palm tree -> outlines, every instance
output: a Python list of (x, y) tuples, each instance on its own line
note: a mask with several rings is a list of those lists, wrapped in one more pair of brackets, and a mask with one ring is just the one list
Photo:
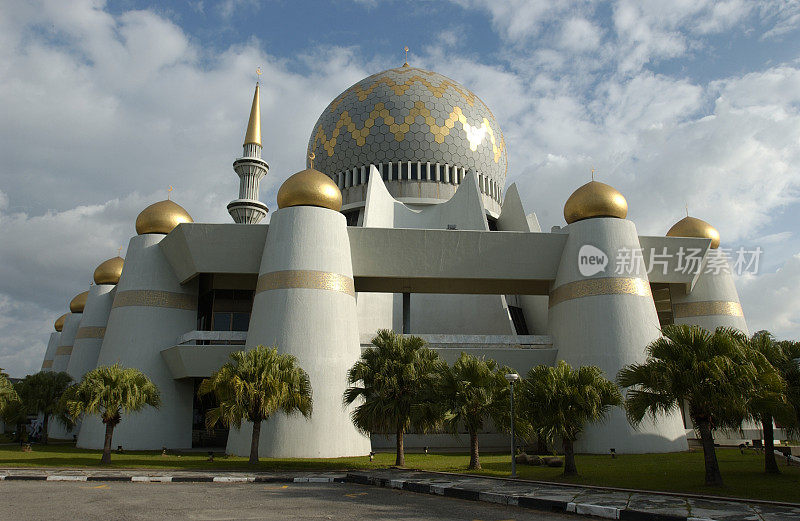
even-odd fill
[(612, 406), (621, 406), (622, 400), (619, 390), (615, 384), (604, 377), (603, 372), (596, 366), (583, 366), (574, 370), (565, 361), (559, 361), (555, 367), (540, 365), (531, 369), (521, 384), (521, 415), (526, 415), (534, 426), (550, 440), (561, 439), (564, 451), (564, 475), (577, 475), (574, 452), (574, 443), (587, 424), (602, 421)]
[(312, 412), (312, 387), (307, 373), (297, 365), (297, 359), (289, 354), (279, 354), (274, 346), (270, 348), (260, 345), (251, 350), (230, 353), (231, 362), (225, 364), (209, 378), (202, 381), (198, 391), (199, 396), (213, 392), (220, 404), (206, 413), (206, 422), (209, 429), (220, 421), (227, 426), (233, 425), (240, 429), (243, 419), (253, 423), (249, 464), (257, 464), (259, 460), (258, 451), (261, 423), (280, 410), (288, 415), (298, 412), (308, 419)]
[(43, 415), (42, 434), (42, 444), (48, 444), (49, 419), (60, 412), (60, 401), (65, 392), (72, 382), (72, 378), (67, 372), (54, 372), (46, 371), (27, 376), (22, 382), (22, 394), (27, 410), (34, 413)]
[(455, 435), (461, 425), (466, 427), (470, 437), (470, 458), (469, 469), (481, 469), (477, 433), (482, 430), (485, 422), (488, 418), (494, 418), (496, 424), (502, 423), (499, 418), (506, 409), (509, 398), (509, 387), (504, 375), (512, 371), (508, 367), (498, 368), (495, 361), (475, 357), (462, 352), (451, 368), (446, 365), (442, 367), (439, 384), (437, 388), (439, 397), (447, 411), (445, 426)]
[(618, 374), (618, 385), (627, 388), (625, 407), (628, 420), (637, 427), (648, 413), (656, 421), (660, 415), (679, 410), (682, 404), (687, 403), (690, 416), (699, 433), (703, 447), (705, 464), (705, 484), (719, 486), (723, 483), (714, 447), (713, 429), (719, 427), (738, 428), (747, 414), (747, 395), (753, 390), (758, 374), (756, 363), (760, 363), (746, 346), (747, 340), (743, 334), (730, 328), (719, 328), (713, 333), (694, 325), (668, 325), (663, 328), (661, 336), (646, 347), (647, 360), (643, 363), (626, 366)]
[(774, 454), (774, 442), (773, 419), (787, 429), (797, 426), (799, 402), (796, 391), (800, 386), (800, 372), (796, 359), (800, 357), (800, 345), (794, 342), (777, 342), (768, 331), (759, 331), (750, 338), (749, 343), (751, 348), (762, 355), (768, 363), (766, 370), (760, 371), (756, 388), (749, 396), (749, 410), (753, 419), (761, 424), (764, 438), (765, 458), (765, 472), (776, 474), (780, 473)]
[(443, 364), (437, 353), (427, 348), (425, 341), (418, 337), (397, 335), (392, 330), (379, 330), (376, 337), (372, 339), (373, 346), (363, 351), (361, 357), (348, 372), (347, 378), (349, 386), (342, 399), (346, 405), (361, 402), (350, 414), (354, 425), (364, 433), (396, 433), (396, 466), (404, 466), (404, 433), (411, 428), (424, 432), (440, 424), (444, 412), (435, 394), (435, 384)]
[(122, 413), (138, 412), (148, 406), (156, 408), (160, 407), (160, 394), (158, 388), (145, 374), (134, 368), (123, 368), (119, 363), (109, 366), (100, 366), (86, 373), (79, 383), (69, 388), (64, 403), (69, 414), (75, 421), (82, 414), (98, 414), (106, 427), (104, 446), (101, 464), (110, 463), (112, 441), (114, 428), (121, 422)]
[(20, 398), (14, 387), (0, 368), (0, 414), (4, 413), (4, 412), (9, 405), (20, 400)]

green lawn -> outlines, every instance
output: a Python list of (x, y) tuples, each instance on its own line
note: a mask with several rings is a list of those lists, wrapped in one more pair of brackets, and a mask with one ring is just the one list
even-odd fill
[[(606, 455), (578, 455), (576, 459), (580, 477), (565, 479), (560, 468), (517, 466), (520, 478), (559, 482), (728, 496), (759, 499), (800, 502), (800, 467), (788, 467), (781, 465), (781, 476), (770, 476), (763, 473), (763, 456), (750, 451), (743, 455), (736, 449), (719, 449), (717, 452), (726, 486), (722, 488), (710, 488), (703, 485), (703, 460), (701, 451), (669, 454), (619, 455), (615, 460)], [(335, 470), (385, 468), (394, 464), (394, 455), (390, 453), (378, 453), (372, 463), (367, 457), (328, 459), (263, 459), (257, 469), (248, 465), (246, 458), (217, 456), (214, 462), (208, 462), (206, 453), (187, 453), (180, 455), (161, 456), (160, 452), (127, 452), (123, 454), (112, 453), (112, 468), (287, 471), (298, 470)], [(99, 467), (100, 452), (78, 449), (70, 445), (52, 445), (47, 447), (34, 445), (32, 453), (21, 452), (18, 446), (0, 446), (0, 467)], [(406, 455), (406, 467), (428, 470), (465, 473), (468, 460), (466, 453), (428, 455), (411, 453)], [(508, 476), (510, 469), (507, 454), (484, 454), (481, 458), (483, 469), (476, 474), (492, 476)]]

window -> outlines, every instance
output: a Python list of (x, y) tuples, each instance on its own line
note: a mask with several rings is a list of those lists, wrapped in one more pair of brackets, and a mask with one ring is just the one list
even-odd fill
[(516, 334), (521, 335), (528, 335), (529, 333), (522, 308), (517, 306), (513, 306), (509, 305), (508, 308), (515, 328)]

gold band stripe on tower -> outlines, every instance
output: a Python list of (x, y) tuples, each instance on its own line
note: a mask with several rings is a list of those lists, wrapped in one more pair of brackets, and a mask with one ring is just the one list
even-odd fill
[(566, 301), (590, 296), (607, 295), (631, 295), (652, 297), (649, 282), (639, 278), (597, 278), (575, 281), (555, 288), (550, 294), (549, 308)]
[(257, 282), (256, 293), (278, 289), (288, 289), (292, 288), (325, 290), (341, 292), (351, 296), (355, 295), (353, 279), (344, 275), (327, 272), (311, 270), (285, 270), (265, 274), (260, 276)]
[(197, 310), (197, 297), (193, 295), (173, 292), (152, 290), (130, 290), (118, 293), (115, 297), (112, 306), (114, 308), (129, 306), (155, 307), (179, 309), (186, 310)]
[(68, 346), (61, 346), (57, 347), (55, 354), (56, 356), (61, 355), (69, 355), (72, 353), (73, 347), (72, 345)]
[(702, 316), (724, 315), (731, 316), (743, 316), (743, 311), (740, 303), (731, 301), (704, 301), (700, 302), (696, 302), (678, 303), (674, 304), (674, 318), (682, 318)]
[(44, 360), (41, 367), (43, 369), (52, 368), (53, 364), (53, 360)]
[(77, 330), (76, 334), (75, 339), (101, 339), (105, 337), (106, 327), (82, 327)]

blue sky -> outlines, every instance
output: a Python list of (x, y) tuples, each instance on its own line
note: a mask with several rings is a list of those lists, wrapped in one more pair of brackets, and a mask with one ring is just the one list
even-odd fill
[(800, 339), (800, 238), (797, 224), (800, 211), (800, 2), (767, 0), (591, 0), (508, 1), (468, 0), (408, 2), (374, 0), (321, 2), (245, 0), (166, 2), (79, 0), (0, 1), (0, 240), (0, 365), (16, 375), (38, 369), (52, 323), (74, 295), (84, 290), (94, 268), (128, 243), (137, 213), (175, 185), (173, 196), (200, 222), (229, 222), (225, 206), (236, 194), (238, 181), (230, 162), (239, 154), (257, 67), (261, 65), (265, 156), (272, 169), (262, 184), (262, 200), (272, 209), (280, 182), (303, 166), (306, 143), (314, 122), (331, 99), (362, 77), (402, 63), (404, 45), (410, 46), (409, 62), (447, 75), (477, 93), (497, 116), (508, 146), (508, 184), (516, 182), (527, 211), (534, 211), (545, 229), (563, 224), (563, 201), (596, 170), (598, 179), (616, 186), (628, 199), (631, 217), (641, 234), (663, 234), (685, 209), (719, 228), (724, 247), (763, 247), (762, 272), (736, 280), (751, 329), (767, 328), (784, 337)]

